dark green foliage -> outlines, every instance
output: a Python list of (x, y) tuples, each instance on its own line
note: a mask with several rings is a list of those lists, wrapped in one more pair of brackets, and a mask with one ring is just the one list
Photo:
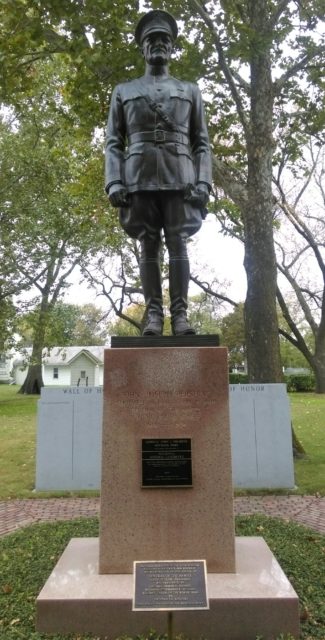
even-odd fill
[[(103, 345), (107, 340), (107, 329), (102, 321), (103, 311), (91, 303), (80, 305), (63, 303), (65, 302), (58, 301), (48, 314), (48, 320), (45, 333), (44, 346), (48, 348), (70, 346)], [(18, 323), (18, 331), (21, 338), (19, 342), (19, 348), (31, 347), (33, 343), (33, 333), (37, 324), (40, 309), (38, 304), (33, 310), (28, 312), (21, 317)]]
[(229, 383), (232, 384), (248, 384), (248, 378), (247, 374), (235, 373), (229, 373)]
[(306, 375), (285, 375), (285, 381), (287, 385), (288, 392), (315, 392), (315, 376), (312, 374), (308, 374)]

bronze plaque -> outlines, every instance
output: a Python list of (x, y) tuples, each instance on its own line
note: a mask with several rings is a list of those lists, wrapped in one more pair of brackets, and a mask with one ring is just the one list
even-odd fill
[(174, 561), (134, 561), (134, 586), (133, 611), (160, 610), (210, 609), (207, 594), (207, 583), (206, 564), (205, 560), (178, 560)]
[(165, 487), (192, 487), (192, 481), (191, 438), (175, 438), (173, 439), (167, 438), (153, 439), (142, 439), (142, 487), (146, 488)]

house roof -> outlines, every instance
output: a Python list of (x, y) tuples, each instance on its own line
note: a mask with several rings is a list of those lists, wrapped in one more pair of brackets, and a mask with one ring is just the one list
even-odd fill
[[(58, 347), (54, 347), (51, 349), (44, 348), (42, 356), (43, 364), (49, 366), (65, 366), (69, 365), (78, 357), (83, 354), (96, 364), (103, 364), (104, 354), (104, 345), (99, 346), (80, 346)], [(13, 366), (20, 366), (27, 363), (25, 362), (31, 354), (31, 348), (26, 348), (24, 353), (14, 360)]]
[(69, 365), (78, 357), (83, 354), (97, 364), (102, 364), (104, 355), (104, 346), (73, 346), (71, 347), (56, 347), (49, 350), (44, 350), (43, 357), (44, 365)]

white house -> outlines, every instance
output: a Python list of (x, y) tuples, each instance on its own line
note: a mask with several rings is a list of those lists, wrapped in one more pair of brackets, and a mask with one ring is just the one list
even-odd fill
[[(103, 368), (104, 346), (72, 346), (70, 347), (55, 347), (51, 349), (44, 348), (42, 361), (43, 359), (42, 369), (43, 381), (45, 386), (99, 386), (103, 384)], [(31, 349), (26, 349), (24, 354), (14, 359), (12, 367), (12, 373), (14, 381), (17, 385), (22, 385), (27, 375), (28, 363), (28, 357), (31, 353)]]
[(9, 354), (0, 353), (0, 383), (2, 383), (6, 384), (12, 381), (11, 375), (12, 363), (12, 358), (10, 354), (8, 355)]

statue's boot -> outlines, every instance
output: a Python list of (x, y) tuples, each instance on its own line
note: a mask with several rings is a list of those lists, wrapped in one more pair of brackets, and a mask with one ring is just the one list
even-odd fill
[(190, 273), (189, 262), (187, 258), (171, 258), (169, 265), (169, 287), (171, 306), (170, 305), (172, 334), (175, 335), (188, 335), (195, 334), (195, 330), (190, 325), (187, 318), (187, 301)]
[(163, 331), (164, 318), (163, 314), (162, 293), (159, 260), (140, 260), (140, 274), (147, 310), (147, 319), (142, 334), (143, 336), (158, 335), (162, 335)]

